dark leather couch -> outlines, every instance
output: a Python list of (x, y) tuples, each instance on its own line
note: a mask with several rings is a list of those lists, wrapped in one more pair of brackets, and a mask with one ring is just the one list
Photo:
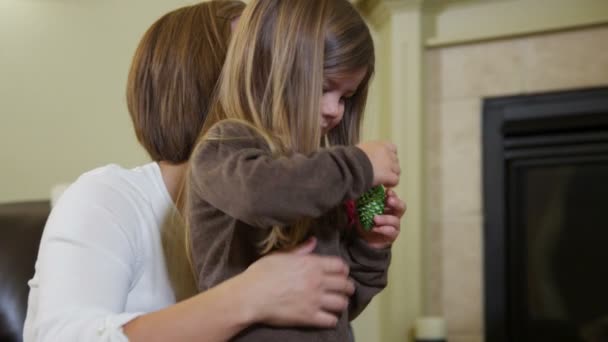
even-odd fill
[(27, 282), (34, 275), (34, 266), (43, 229), (50, 211), (50, 201), (37, 201), (35, 202), (10, 203), (0, 204), (0, 342), (22, 341), (23, 323), (25, 318), (29, 288)]

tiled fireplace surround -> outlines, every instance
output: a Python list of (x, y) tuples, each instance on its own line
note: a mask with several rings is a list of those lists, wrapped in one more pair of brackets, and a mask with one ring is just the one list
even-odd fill
[(483, 278), (482, 225), (483, 221), (481, 163), (481, 107), (483, 98), (608, 85), (608, 25), (580, 29), (463, 45), (433, 48), (426, 51), (426, 88), (427, 170), (428, 230), (426, 234), (427, 262), (425, 269), (426, 312), (445, 316), (450, 342), (483, 342)]

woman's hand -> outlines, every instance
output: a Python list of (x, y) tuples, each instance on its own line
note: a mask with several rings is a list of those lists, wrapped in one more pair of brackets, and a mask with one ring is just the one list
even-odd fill
[(311, 239), (293, 251), (275, 253), (262, 258), (253, 264), (244, 272), (208, 290), (167, 308), (137, 317), (124, 325), (124, 332), (130, 341), (165, 341), (169, 340), (184, 341), (226, 341), (253, 324), (260, 323), (278, 326), (291, 326), (334, 327), (337, 322), (337, 314), (347, 309), (349, 296), (354, 293), (354, 284), (348, 277), (349, 269), (339, 257), (318, 256), (310, 254), (316, 246), (316, 239)]
[(374, 217), (374, 227), (369, 231), (364, 231), (359, 225), (357, 228), (360, 235), (372, 248), (381, 249), (390, 247), (397, 238), (400, 232), (400, 221), (406, 210), (406, 205), (397, 195), (392, 189), (388, 189), (386, 193), (385, 207), (385, 211), (384, 215), (378, 215)]
[(349, 298), (354, 292), (354, 283), (348, 278), (349, 268), (339, 257), (323, 256), (310, 254), (316, 246), (316, 239), (312, 238), (300, 246), (290, 252), (277, 252), (264, 257), (253, 264), (242, 274), (242, 280), (249, 285), (245, 288), (253, 310), (254, 321), (277, 326), (304, 326), (331, 327), (335, 326), (338, 320), (337, 316), (348, 307)]

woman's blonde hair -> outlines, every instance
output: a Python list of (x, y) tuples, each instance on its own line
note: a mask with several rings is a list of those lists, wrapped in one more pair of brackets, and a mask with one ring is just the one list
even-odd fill
[[(127, 102), (138, 140), (154, 161), (165, 161), (176, 164), (186, 162), (191, 154), (211, 103), (226, 55), (232, 30), (232, 23), (241, 13), (245, 6), (241, 1), (210, 1), (180, 8), (166, 14), (156, 21), (144, 34), (134, 55), (129, 75), (127, 89)], [(166, 217), (161, 234), (167, 269), (177, 300), (184, 299), (196, 293), (195, 279), (190, 265), (188, 249), (184, 249), (187, 239), (186, 227), (181, 215), (177, 212)], [(178, 208), (183, 199), (180, 194), (178, 198)]]
[[(223, 120), (238, 121), (250, 126), (264, 138), (274, 155), (288, 155), (292, 153), (311, 154), (326, 145), (350, 145), (358, 142), (360, 126), (367, 97), (369, 81), (374, 71), (374, 50), (372, 38), (368, 28), (360, 15), (347, 0), (253, 0), (246, 8), (233, 35), (220, 81), (216, 100), (209, 113), (201, 134), (201, 140), (223, 138), (206, 134), (212, 126)], [(339, 77), (363, 69), (367, 71), (355, 94), (346, 100), (343, 118), (339, 125), (330, 131), (327, 137), (322, 137), (320, 122), (321, 97), (325, 78)], [(311, 221), (303, 218), (291, 227), (273, 227), (267, 239), (262, 242), (262, 254), (277, 248), (292, 247), (303, 239), (308, 233)]]

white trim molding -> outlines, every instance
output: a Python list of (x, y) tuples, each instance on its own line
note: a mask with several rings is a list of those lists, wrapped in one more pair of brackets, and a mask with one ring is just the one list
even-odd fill
[[(376, 64), (377, 72), (372, 86), (371, 105), (366, 114), (366, 125), (375, 119), (375, 138), (390, 140), (398, 146), (402, 170), (402, 175), (400, 183), (396, 190), (400, 197), (407, 201), (408, 209), (402, 223), (400, 237), (393, 247), (392, 263), (389, 273), (389, 285), (375, 301), (378, 316), (366, 322), (355, 322), (355, 332), (362, 330), (358, 325), (365, 325), (365, 330), (378, 332), (378, 336), (374, 336), (373, 340), (391, 342), (410, 340), (415, 320), (421, 315), (422, 301), (422, 234), (424, 227), (424, 195), (423, 124), (422, 68), (424, 47), (422, 0), (361, 0), (357, 5), (369, 21), (374, 35), (376, 47)], [(366, 336), (366, 340), (372, 340), (370, 336)]]

